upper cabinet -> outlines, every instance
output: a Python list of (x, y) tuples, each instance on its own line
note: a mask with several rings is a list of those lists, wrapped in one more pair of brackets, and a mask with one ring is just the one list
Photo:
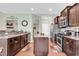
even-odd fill
[(62, 16), (59, 16), (58, 19), (58, 24), (60, 28), (61, 26), (62, 23), (61, 22), (63, 21)]
[(58, 17), (60, 16), (58, 16), (54, 18), (54, 23), (57, 24), (58, 24)]
[(61, 11), (61, 16), (66, 17), (68, 18), (69, 16), (69, 8), (72, 6), (68, 6)]
[(75, 27), (79, 26), (79, 3), (76, 3), (72, 6), (68, 6), (65, 8), (60, 12), (60, 16), (56, 17), (54, 20), (55, 24), (58, 24), (59, 28), (65, 28), (69, 26), (70, 27)]
[(67, 6), (66, 8), (61, 11), (61, 14), (59, 18), (58, 19), (59, 26), (60, 28), (64, 28), (68, 26), (69, 25), (68, 21), (69, 23), (69, 8), (72, 6)]
[(69, 26), (74, 27), (79, 26), (79, 16), (78, 18), (79, 14), (79, 4), (77, 3), (75, 4), (70, 8), (69, 13)]
[(76, 26), (79, 26), (79, 4), (76, 4), (76, 18), (77, 16), (76, 21)]

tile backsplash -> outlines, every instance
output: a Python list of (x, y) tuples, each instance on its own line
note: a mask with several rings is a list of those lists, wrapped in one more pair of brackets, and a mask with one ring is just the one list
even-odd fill
[(70, 35), (75, 35), (76, 32), (79, 32), (79, 27), (66, 27), (68, 28), (64, 28), (60, 29), (60, 32), (58, 33), (62, 33), (65, 34), (67, 29), (68, 30), (73, 34)]
[(75, 31), (79, 31), (79, 27), (68, 27), (66, 28), (60, 29), (60, 31), (70, 30)]

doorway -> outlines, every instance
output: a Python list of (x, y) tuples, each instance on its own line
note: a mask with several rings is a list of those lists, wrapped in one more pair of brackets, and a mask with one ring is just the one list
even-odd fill
[(50, 32), (49, 33), (50, 28), (49, 30), (49, 25), (47, 23), (43, 23), (42, 26), (42, 34), (43, 32), (45, 36), (49, 36)]

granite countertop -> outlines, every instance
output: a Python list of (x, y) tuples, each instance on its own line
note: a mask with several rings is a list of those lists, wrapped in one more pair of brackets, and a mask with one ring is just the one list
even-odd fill
[(2, 35), (1, 34), (0, 39), (6, 39), (19, 36), (24, 35), (29, 33), (17, 33), (15, 34), (8, 34)]
[(47, 37), (49, 36), (43, 35), (36, 35), (33, 37)]
[(63, 36), (74, 40), (79, 40), (79, 36)]

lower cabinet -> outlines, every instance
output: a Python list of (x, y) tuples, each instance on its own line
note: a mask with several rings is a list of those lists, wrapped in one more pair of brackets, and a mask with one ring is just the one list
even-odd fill
[(74, 56), (79, 55), (79, 47), (78, 49), (79, 44), (79, 40), (76, 40), (65, 37), (64, 40), (64, 51), (66, 54), (66, 55), (70, 56)]
[(21, 47), (22, 49), (25, 45), (25, 39), (24, 35), (19, 37), (21, 38)]
[(28, 39), (29, 41), (28, 36), (30, 34), (26, 34), (25, 37), (26, 37), (25, 41), (25, 45), (29, 44), (28, 43)]
[(10, 56), (17, 55), (15, 54), (21, 50), (21, 49), (27, 45), (27, 42), (28, 38), (27, 40), (26, 35), (21, 35), (23, 36), (12, 37), (14, 38), (9, 38), (7, 41), (7, 55)]
[(14, 44), (15, 54), (20, 50), (21, 46), (21, 42), (20, 37), (16, 37), (14, 40)]
[(7, 45), (7, 55), (10, 56), (14, 55), (15, 53), (14, 54), (15, 50), (14, 39), (15, 38), (10, 38), (12, 39), (8, 39), (7, 42), (8, 42)]
[(29, 33), (25, 35), (26, 39), (25, 37), (25, 45), (27, 45), (29, 43), (31, 35), (30, 33)]
[(8, 39), (7, 50), (7, 51), (8, 54), (6, 55), (10, 56), (14, 55), (20, 50), (21, 46), (21, 42), (20, 37), (16, 37)]

